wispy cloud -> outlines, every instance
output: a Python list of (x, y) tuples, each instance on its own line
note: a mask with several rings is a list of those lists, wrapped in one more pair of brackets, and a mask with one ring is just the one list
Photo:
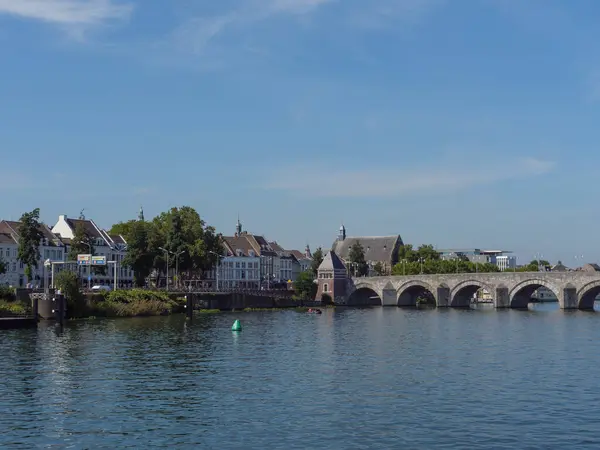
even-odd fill
[(349, 24), (360, 28), (372, 30), (378, 30), (391, 26), (400, 22), (404, 24), (413, 24), (420, 21), (428, 14), (435, 9), (439, 8), (446, 0), (372, 0), (366, 8), (361, 2), (361, 7), (353, 10), (349, 17)]
[(39, 21), (63, 27), (68, 32), (79, 37), (85, 28), (96, 26), (112, 20), (119, 20), (128, 18), (133, 10), (133, 5), (129, 3), (116, 3), (112, 0), (0, 0), (0, 14), (16, 16), (26, 19)]
[[(501, 164), (491, 164), (487, 166), (475, 166), (468, 164), (452, 166), (424, 167), (417, 169), (408, 169), (385, 167), (360, 170), (347, 170), (315, 171), (313, 167), (303, 171), (296, 166), (292, 171), (311, 174), (308, 179), (304, 177), (300, 179), (276, 175), (260, 187), (319, 197), (364, 197), (402, 196), (420, 194), (447, 193), (453, 191), (462, 190), (473, 186), (491, 184), (506, 180), (538, 176), (551, 172), (555, 166), (554, 162), (541, 160), (534, 158), (523, 158)], [(290, 173), (290, 168), (275, 172), (285, 174)]]

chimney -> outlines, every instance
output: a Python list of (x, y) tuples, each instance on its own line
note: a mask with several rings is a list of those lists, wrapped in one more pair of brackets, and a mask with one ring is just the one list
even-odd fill
[(66, 221), (67, 219), (67, 215), (59, 215), (59, 221)]

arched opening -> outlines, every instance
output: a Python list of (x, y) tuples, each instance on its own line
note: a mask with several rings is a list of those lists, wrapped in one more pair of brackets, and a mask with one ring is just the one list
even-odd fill
[(321, 303), (324, 305), (329, 305), (333, 304), (332, 296), (326, 293), (323, 293), (321, 297)]
[(516, 286), (513, 290), (510, 304), (511, 308), (520, 309), (528, 309), (530, 304), (542, 304), (545, 310), (548, 303), (557, 308), (558, 304), (559, 291), (542, 280), (528, 280)]
[(593, 310), (595, 305), (596, 299), (600, 293), (600, 282), (596, 281), (589, 284), (583, 287), (578, 293), (579, 302), (578, 307), (583, 310)]
[(382, 306), (382, 300), (379, 296), (372, 288), (362, 287), (353, 292), (350, 296), (347, 303), (348, 306)]
[(494, 302), (491, 296), (491, 289), (481, 282), (474, 280), (470, 280), (462, 283), (455, 287), (452, 296), (450, 306), (458, 308), (470, 308), (473, 303), (473, 305), (480, 304), (490, 304)]
[(413, 284), (402, 288), (398, 291), (398, 306), (401, 307), (430, 306), (436, 306), (436, 299), (431, 289), (421, 284)]

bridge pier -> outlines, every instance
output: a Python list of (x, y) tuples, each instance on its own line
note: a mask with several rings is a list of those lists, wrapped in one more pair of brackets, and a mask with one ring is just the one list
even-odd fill
[(451, 299), (451, 295), (450, 288), (447, 286), (440, 286), (437, 288), (436, 297), (436, 301), (437, 307), (449, 307), (450, 305)]
[(381, 296), (383, 306), (397, 306), (398, 302), (395, 289), (391, 288), (393, 289), (383, 289), (382, 294), (382, 298)]
[(563, 309), (578, 309), (579, 305), (577, 290), (575, 287), (569, 284), (563, 290), (563, 301), (561, 305)]
[(495, 291), (494, 306), (497, 308), (511, 308), (509, 291), (507, 287), (502, 286), (496, 288)]

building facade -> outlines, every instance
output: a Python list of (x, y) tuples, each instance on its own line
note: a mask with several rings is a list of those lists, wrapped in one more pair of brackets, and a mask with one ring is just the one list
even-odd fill
[(371, 273), (375, 265), (380, 264), (383, 269), (383, 274), (390, 274), (393, 266), (398, 263), (398, 259), (399, 248), (403, 245), (403, 241), (399, 235), (387, 236), (369, 236), (347, 237), (345, 226), (342, 224), (339, 230), (338, 237), (332, 246), (332, 251), (343, 261), (346, 266), (350, 265), (349, 257), (352, 246), (358, 243), (362, 246), (365, 258)]
[(347, 269), (343, 262), (335, 252), (331, 251), (327, 253), (318, 269), (317, 281), (318, 287), (316, 297), (316, 301), (335, 301), (339, 297), (343, 297), (346, 295), (347, 273)]
[(60, 262), (64, 261), (66, 247), (60, 238), (51, 231), (49, 227), (44, 224), (40, 224), (40, 232), (43, 236), (39, 246), (40, 259), (37, 262), (37, 268), (33, 268), (32, 279), (28, 279), (25, 273), (25, 265), (18, 260), (19, 226), (20, 222), (2, 220), (0, 223), (0, 258), (6, 265), (6, 273), (0, 276), (0, 284), (16, 287), (21, 287), (44, 288), (50, 286), (51, 276), (50, 264), (53, 262)]
[[(112, 263), (107, 265), (103, 273), (96, 269), (84, 266), (78, 268), (83, 285), (107, 285), (112, 286), (115, 281), (114, 266), (116, 264), (116, 282), (118, 287), (132, 287), (134, 282), (134, 275), (132, 270), (123, 264), (127, 251), (127, 244), (123, 236), (111, 236), (97, 225), (93, 220), (82, 217), (75, 219), (69, 218), (65, 215), (60, 215), (58, 220), (52, 229), (53, 233), (59, 236), (66, 246), (66, 255), (70, 250), (70, 244), (75, 235), (75, 231), (78, 226), (83, 227), (85, 234), (91, 241), (94, 248), (94, 256), (103, 256)], [(76, 261), (66, 261), (72, 263)]]

